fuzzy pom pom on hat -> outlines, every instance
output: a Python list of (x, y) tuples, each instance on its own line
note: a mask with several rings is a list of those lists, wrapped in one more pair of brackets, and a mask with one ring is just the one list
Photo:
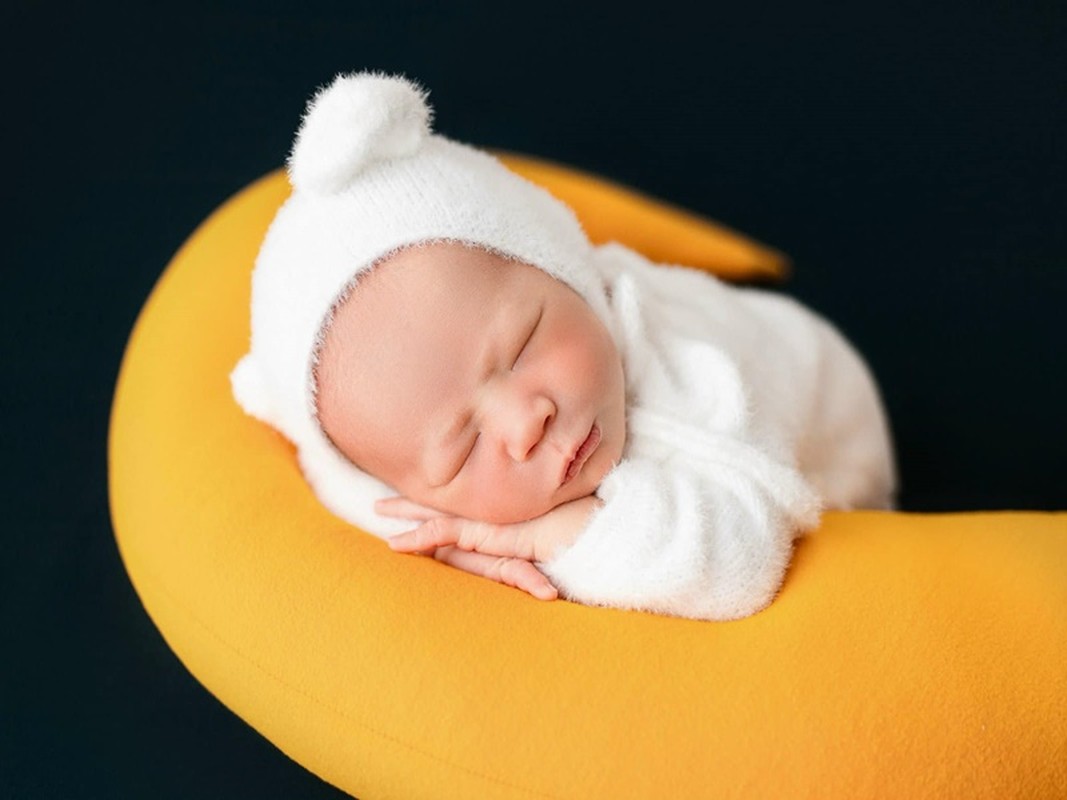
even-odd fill
[(340, 517), (381, 536), (408, 526), (373, 513), (373, 501), (396, 492), (348, 461), (322, 432), (315, 409), (314, 361), (335, 305), (370, 267), (401, 247), (433, 241), (459, 241), (489, 249), (536, 266), (575, 289), (603, 319), (607, 313), (589, 261), (591, 246), (572, 211), (541, 188), (512, 173), (490, 155), (431, 132), (432, 113), (425, 91), (408, 79), (375, 73), (342, 74), (310, 100), (287, 164), (293, 191), (276, 215), (261, 247), (252, 276), (251, 347), (230, 375), (234, 396), (246, 412), (276, 428), (296, 446), (303, 473), (322, 503)]

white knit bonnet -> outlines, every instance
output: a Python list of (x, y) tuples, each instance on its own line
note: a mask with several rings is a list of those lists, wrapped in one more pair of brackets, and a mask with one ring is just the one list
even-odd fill
[(303, 473), (322, 503), (340, 517), (373, 533), (386, 534), (406, 526), (374, 514), (372, 501), (396, 492), (348, 461), (324, 434), (317, 420), (313, 372), (315, 358), (334, 308), (362, 272), (403, 246), (442, 240), (478, 245), (538, 267), (578, 291), (602, 319), (607, 315), (590, 263), (591, 245), (571, 210), (542, 189), (511, 172), (490, 155), (433, 133), (426, 92), (408, 79), (373, 73), (342, 74), (310, 100), (287, 164), (292, 194), (279, 210), (261, 246), (252, 277), (251, 347), (230, 375), (234, 396), (244, 411), (276, 428), (296, 446)]

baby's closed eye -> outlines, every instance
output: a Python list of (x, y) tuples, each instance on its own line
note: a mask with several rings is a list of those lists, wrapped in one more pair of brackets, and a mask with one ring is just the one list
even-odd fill
[(537, 316), (521, 344), (511, 364), (511, 369), (514, 370), (531, 342), (539, 326), (544, 313), (544, 306), (541, 304)]
[(480, 432), (476, 432), (462, 460), (452, 476), (449, 480), (449, 484), (458, 477), (470, 462), (481, 436)]

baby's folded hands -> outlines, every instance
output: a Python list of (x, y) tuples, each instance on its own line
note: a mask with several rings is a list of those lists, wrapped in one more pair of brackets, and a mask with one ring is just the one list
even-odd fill
[(541, 516), (525, 521), (505, 524), (491, 523), (454, 516), (416, 503), (404, 497), (394, 497), (376, 502), (375, 509), (381, 515), (419, 522), (417, 528), (388, 538), (389, 546), (398, 552), (424, 554), (464, 571), (520, 589), (539, 599), (550, 600), (557, 598), (557, 590), (537, 568), (536, 562), (550, 560), (557, 552), (573, 543), (583, 529), (590, 515), (601, 502), (591, 495), (558, 506)]

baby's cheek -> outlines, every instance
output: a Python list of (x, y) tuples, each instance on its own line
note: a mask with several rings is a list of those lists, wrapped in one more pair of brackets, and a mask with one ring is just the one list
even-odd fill
[(554, 368), (555, 377), (563, 386), (577, 387), (600, 384), (604, 382), (606, 373), (605, 364), (597, 352), (588, 347), (579, 344), (572, 347), (559, 349)]
[(520, 522), (545, 513), (552, 507), (551, 498), (542, 496), (536, 481), (524, 476), (521, 469), (499, 470), (474, 478), (464, 486), (462, 502), (466, 509), (465, 517), (502, 524)]

